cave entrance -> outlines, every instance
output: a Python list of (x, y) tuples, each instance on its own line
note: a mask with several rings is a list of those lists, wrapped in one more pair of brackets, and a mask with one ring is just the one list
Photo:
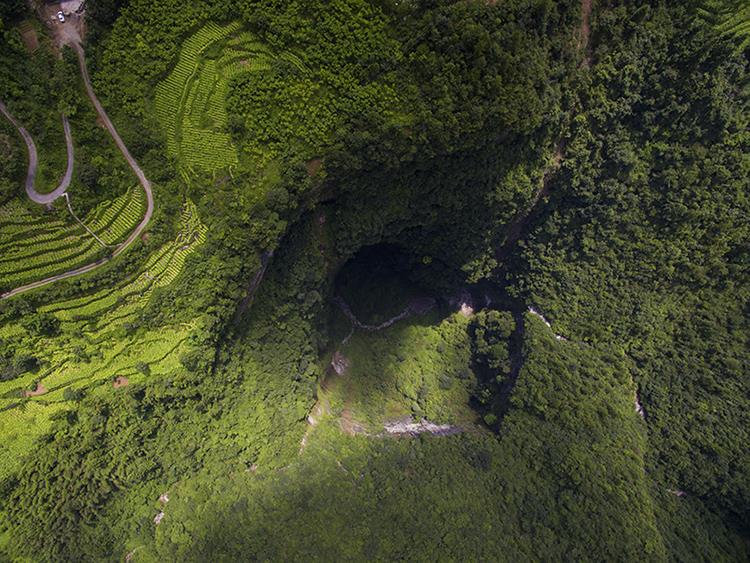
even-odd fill
[(417, 258), (400, 246), (389, 244), (380, 244), (361, 248), (339, 271), (334, 284), (334, 295), (350, 309), (355, 318), (364, 325), (378, 325), (398, 315), (411, 306), (418, 312), (420, 308), (427, 309), (437, 301), (437, 296), (432, 278), (436, 274), (426, 261)]
[[(341, 407), (343, 427), (353, 429), (356, 414), (371, 422), (406, 413), (413, 418), (432, 417), (439, 421), (448, 411), (467, 420), (479, 413), (485, 424), (497, 428), (508, 409), (510, 396), (521, 369), (523, 357), (524, 306), (521, 301), (507, 294), (503, 285), (489, 281), (472, 285), (466, 285), (461, 272), (438, 259), (425, 259), (407, 248), (385, 243), (361, 248), (340, 269), (334, 281), (330, 329), (333, 344), (330, 377), (321, 385)], [(402, 322), (409, 323), (408, 330), (383, 330)], [(444, 323), (445, 318), (457, 313), (465, 319)]]

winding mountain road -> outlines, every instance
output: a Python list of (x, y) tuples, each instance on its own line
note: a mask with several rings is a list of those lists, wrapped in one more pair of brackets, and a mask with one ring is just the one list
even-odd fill
[[(138, 164), (132, 156), (122, 140), (96, 95), (92, 87), (86, 64), (84, 51), (79, 41), (71, 41), (69, 44), (77, 54), (82, 79), (88, 96), (101, 120), (120, 151), (135, 174), (144, 190), (147, 202), (146, 211), (142, 220), (125, 241), (118, 246), (110, 255), (94, 262), (66, 272), (16, 288), (0, 295), (0, 299), (4, 299), (65, 279), (81, 275), (93, 271), (125, 251), (142, 233), (146, 228), (152, 217), (154, 208), (153, 194), (151, 184)], [(34, 162), (34, 175), (36, 170), (37, 153), (33, 141), (27, 131), (17, 123), (2, 104), (0, 110), (16, 127), (24, 138), (29, 150), (29, 163)], [(68, 171), (72, 177), (72, 141), (68, 141)], [(36, 194), (41, 197), (48, 196), (53, 196), (50, 202), (64, 194), (67, 186), (55, 195), (60, 188), (49, 194)], [(66, 132), (66, 139), (70, 139), (70, 129), (64, 117), (64, 125)], [(27, 192), (32, 200), (38, 203), (48, 203), (34, 199), (29, 191), (27, 177)], [(33, 176), (31, 184), (33, 189)]]
[(125, 251), (141, 234), (145, 229), (153, 216), (154, 204), (153, 194), (150, 181), (146, 178), (145, 174), (131, 154), (119, 135), (93, 90), (86, 64), (84, 51), (79, 42), (71, 45), (78, 57), (80, 70), (87, 94), (110, 135), (130, 167), (138, 179), (145, 192), (147, 201), (146, 211), (142, 220), (130, 235), (112, 254), (113, 258)]
[(52, 191), (48, 193), (39, 193), (34, 187), (38, 166), (38, 153), (32, 137), (26, 128), (21, 125), (9, 112), (4, 103), (0, 101), (0, 111), (17, 130), (22, 137), (27, 147), (28, 157), (28, 165), (25, 186), (28, 197), (37, 204), (48, 205), (60, 197), (67, 191), (72, 179), (74, 160), (74, 152), (70, 125), (67, 117), (63, 114), (62, 119), (67, 151), (67, 166), (66, 171), (59, 185)]

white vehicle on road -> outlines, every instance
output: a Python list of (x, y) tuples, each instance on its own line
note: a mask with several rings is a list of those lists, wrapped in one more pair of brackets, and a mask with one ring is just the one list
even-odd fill
[(59, 22), (63, 23), (64, 21), (65, 23), (65, 17), (62, 11), (58, 11), (56, 15)]

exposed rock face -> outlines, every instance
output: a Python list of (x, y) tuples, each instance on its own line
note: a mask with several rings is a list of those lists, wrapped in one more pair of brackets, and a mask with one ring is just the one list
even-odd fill
[(645, 420), (646, 416), (645, 417), (645, 412), (642, 405), (640, 401), (639, 395), (637, 389), (634, 394), (634, 398), (635, 408), (636, 412)]
[[(552, 326), (550, 322), (545, 318), (543, 314), (533, 307), (529, 307), (528, 311), (533, 315), (541, 319), (544, 324), (550, 329), (552, 330)], [(555, 333), (554, 335), (557, 340), (563, 341), (567, 341), (568, 339), (561, 335)]]
[(462, 304), (461, 302), (460, 313), (465, 317), (470, 317), (474, 314), (474, 310), (473, 308), (469, 303), (463, 302)]
[(442, 436), (457, 434), (462, 432), (461, 428), (449, 425), (442, 425), (431, 422), (425, 419), (419, 421), (415, 421), (410, 417), (386, 423), (384, 427), (386, 434), (394, 435), (415, 436), (425, 433)]
[(349, 362), (345, 356), (339, 351), (336, 351), (333, 356), (331, 363), (331, 367), (333, 368), (337, 375), (344, 375), (349, 366)]

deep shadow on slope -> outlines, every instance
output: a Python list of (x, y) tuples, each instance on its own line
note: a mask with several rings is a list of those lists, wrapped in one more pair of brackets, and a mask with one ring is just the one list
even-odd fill
[[(573, 559), (664, 560), (668, 546), (656, 528), (654, 504), (665, 503), (674, 514), (670, 500), (651, 490), (643, 466), (644, 435), (632, 406), (628, 381), (617, 375), (624, 367), (615, 350), (599, 350), (596, 354), (578, 345), (556, 341), (540, 321), (530, 316), (526, 346), (531, 356), (520, 376), (517, 394), (499, 438), (487, 434), (378, 440), (343, 435), (335, 424), (322, 424), (312, 433), (310, 443), (300, 460), (280, 469), (210, 476), (175, 487), (154, 544), (144, 547), (136, 560), (290, 560), (470, 559), (485, 560)], [(694, 529), (700, 517), (698, 500), (681, 506), (668, 540), (680, 535), (683, 547), (706, 559), (746, 556), (745, 548), (714, 519), (709, 519), (711, 530)]]
[[(397, 334), (405, 336), (404, 327), (420, 325), (438, 327), (450, 316), (459, 312), (467, 319), (466, 338), (470, 343), (473, 339), (474, 316), (481, 311), (511, 311), (516, 326), (507, 342), (510, 364), (508, 372), (503, 374), (481, 367), (476, 359), (471, 359), (463, 369), (471, 375), (470, 396), (473, 407), (479, 415), (491, 414), (496, 429), (509, 407), (511, 394), (523, 365), (524, 315), (526, 308), (522, 301), (509, 295), (502, 284), (485, 283), (471, 286), (462, 283), (461, 272), (451, 270), (450, 266), (436, 258), (424, 262), (404, 247), (391, 244), (383, 244), (362, 248), (343, 266), (336, 277), (329, 321), (332, 347), (324, 356), (338, 358), (344, 367), (349, 363), (347, 345), (353, 335), (359, 332), (386, 330), (395, 337), (387, 356), (404, 360), (412, 351), (404, 347)], [(397, 365), (381, 372), (383, 388), (398, 387), (400, 382), (391, 379), (400, 369)], [(480, 388), (492, 389), (492, 397), (478, 400)], [(325, 377), (338, 378), (337, 369), (329, 368)], [(452, 384), (451, 374), (446, 373), (443, 385), (447, 387)], [(499, 375), (503, 375), (503, 382), (499, 386), (494, 382)], [(467, 374), (459, 385), (469, 385)], [(421, 409), (415, 408), (414, 415), (419, 418)]]

